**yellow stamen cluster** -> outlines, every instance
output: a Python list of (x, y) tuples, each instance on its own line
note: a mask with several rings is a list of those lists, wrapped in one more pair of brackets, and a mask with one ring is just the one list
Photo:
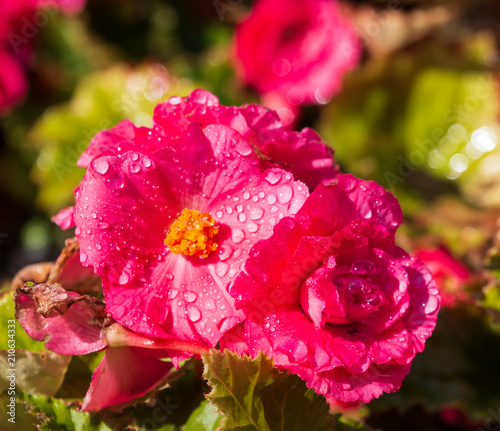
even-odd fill
[(174, 254), (179, 254), (191, 256), (195, 255), (201, 258), (207, 258), (211, 252), (216, 250), (218, 244), (211, 239), (218, 233), (219, 229), (211, 215), (208, 213), (202, 213), (198, 211), (185, 208), (178, 217), (172, 224), (164, 242)]

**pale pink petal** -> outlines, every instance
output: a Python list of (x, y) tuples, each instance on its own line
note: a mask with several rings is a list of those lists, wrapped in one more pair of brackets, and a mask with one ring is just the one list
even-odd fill
[(68, 207), (61, 210), (54, 216), (51, 219), (54, 223), (61, 227), (61, 229), (66, 230), (75, 226), (73, 215), (74, 209), (74, 207)]

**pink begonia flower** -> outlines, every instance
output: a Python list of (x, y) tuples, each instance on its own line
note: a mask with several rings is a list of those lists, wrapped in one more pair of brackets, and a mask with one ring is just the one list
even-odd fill
[(441, 303), (444, 306), (454, 306), (457, 301), (466, 301), (469, 299), (464, 289), (467, 282), (471, 280), (471, 275), (468, 269), (460, 262), (456, 259), (444, 248), (434, 248), (430, 249), (421, 249), (416, 252), (416, 256), (428, 267), (440, 289)]
[[(196, 341), (215, 347), (223, 333), (243, 320), (243, 313), (234, 310), (234, 300), (225, 289), (240, 272), (250, 249), (257, 241), (270, 236), (274, 225), (283, 217), (295, 214), (309, 194), (306, 185), (293, 179), (291, 173), (278, 168), (265, 169), (254, 148), (260, 123), (272, 132), (269, 122), (279, 128), (280, 124), (273, 115), (254, 107), (216, 109), (216, 99), (207, 92), (196, 92), (191, 96), (194, 102), (174, 97), (156, 108), (153, 128), (137, 128), (127, 121), (98, 135), (80, 161), (89, 167), (75, 194), (76, 198), (73, 217), (80, 246), (82, 263), (93, 268), (102, 278), (107, 310), (117, 322), (134, 331), (151, 337), (172, 338)], [(317, 136), (311, 130), (298, 135), (278, 134), (263, 144), (270, 155), (284, 141), (300, 148)], [(233, 127), (214, 121), (217, 115), (226, 120)], [(189, 103), (193, 108), (188, 117), (182, 114)], [(312, 140), (313, 155), (315, 146), (321, 143)]]
[(295, 373), (318, 393), (344, 402), (359, 401), (367, 402), (383, 393), (398, 390), (415, 354), (423, 350), (425, 339), (430, 336), (435, 325), (439, 307), (438, 289), (428, 269), (416, 258), (411, 258), (394, 243), (394, 232), (402, 221), (402, 212), (395, 198), (374, 182), (368, 182), (341, 173), (330, 186), (319, 185), (294, 217), (285, 217), (276, 226), (272, 236), (257, 243), (250, 252), (245, 268), (229, 290), (236, 300), (235, 307), (243, 311), (247, 317), (244, 323), (228, 332), (221, 341), (221, 347), (255, 355), (260, 349), (272, 357), (277, 366)]
[(56, 11), (53, 9), (60, 9), (64, 14), (75, 15), (83, 9), (86, 0), (0, 0), (0, 63), (1, 67), (0, 72), (0, 115), (4, 115), (24, 98), (28, 89), (28, 84), (25, 71), (33, 55), (32, 49), (33, 41)]
[[(236, 131), (260, 153), (260, 167), (262, 171), (268, 168), (277, 167), (291, 171), (296, 179), (305, 183), (312, 189), (321, 182), (329, 183), (339, 171), (333, 159), (333, 149), (323, 142), (314, 130), (306, 128), (299, 132), (287, 131), (275, 112), (257, 105), (245, 105), (241, 107), (219, 105), (218, 99), (206, 90), (194, 90), (188, 98), (173, 97), (156, 107), (153, 119), (154, 130), (135, 127), (130, 121), (124, 120), (115, 127), (96, 135), (78, 161), (78, 166), (87, 168), (94, 157), (105, 155), (121, 155), (127, 151), (140, 149), (141, 153), (148, 154), (179, 141), (192, 123), (199, 123), (204, 128), (210, 125), (218, 124), (227, 126)], [(159, 135), (154, 139), (149, 137), (150, 132)]]
[(360, 57), (360, 51), (358, 39), (350, 23), (343, 17), (335, 0), (257, 0), (248, 18), (239, 25), (236, 32), (236, 53), (239, 72), (246, 83), (253, 86), (260, 94), (277, 93), (292, 105), (300, 105), (306, 103), (325, 103), (340, 90), (344, 73), (356, 65)]

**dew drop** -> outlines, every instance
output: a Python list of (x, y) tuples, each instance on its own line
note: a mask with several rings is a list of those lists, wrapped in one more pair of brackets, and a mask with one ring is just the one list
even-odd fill
[(229, 206), (227, 206), (226, 209), (226, 213), (229, 215), (233, 213), (233, 208)]
[(81, 263), (85, 263), (86, 262), (88, 257), (86, 253), (81, 252), (80, 255), (80, 261)]
[(215, 308), (215, 302), (213, 298), (209, 297), (205, 299), (203, 303), (205, 309), (210, 310), (216, 309)]
[(222, 261), (224, 261), (228, 259), (232, 255), (232, 251), (231, 247), (227, 246), (223, 246), (220, 248), (219, 255), (219, 259)]
[(298, 340), (293, 347), (291, 352), (295, 359), (299, 361), (303, 360), (307, 357), (308, 353), (308, 348), (306, 344), (302, 341)]
[(359, 259), (355, 261), (354, 261), (351, 266), (351, 272), (357, 274), (368, 274), (372, 272), (374, 268), (374, 264), (369, 260), (365, 259)]
[(129, 282), (130, 278), (130, 277), (128, 273), (124, 271), (125, 272), (122, 272), (119, 278), (118, 283), (121, 285), (125, 285)]
[(151, 167), (152, 164), (151, 159), (150, 159), (146, 156), (145, 155), (142, 159), (142, 162), (143, 166), (147, 168)]
[(243, 205), (240, 204), (236, 206), (236, 210), (238, 213), (242, 213), (244, 208), (243, 209)]
[(140, 172), (141, 168), (140, 164), (136, 163), (134, 163), (130, 165), (130, 172), (132, 173), (136, 173)]
[(288, 184), (284, 184), (278, 188), (277, 195), (278, 193), (278, 200), (281, 204), (285, 204), (289, 202), (291, 199), (293, 195), (293, 191), (292, 187)]
[(215, 267), (215, 271), (216, 275), (222, 278), (223, 277), (227, 274), (229, 267), (229, 266), (227, 263), (223, 262), (218, 262)]
[(131, 157), (132, 161), (136, 161), (139, 160), (139, 155), (136, 153), (132, 153)]
[(250, 193), (247, 191), (246, 190), (243, 194), (243, 198), (247, 200), (250, 198)]
[(273, 185), (277, 183), (281, 180), (281, 173), (280, 173), (277, 171), (273, 170), (269, 170), (266, 175), (265, 178), (271, 185)]
[(173, 299), (177, 296), (178, 292), (178, 289), (175, 289), (173, 288), (169, 290), (167, 294), (168, 299)]
[(277, 199), (276, 195), (271, 193), (267, 196), (266, 201), (268, 204), (272, 205), (276, 203)]
[(439, 304), (438, 298), (434, 296), (430, 296), (428, 299), (426, 304), (422, 304), (424, 305), (424, 313), (427, 314), (433, 313), (438, 308)]
[(104, 157), (99, 157), (101, 158), (94, 159), (92, 162), (92, 168), (98, 173), (102, 175), (105, 175), (109, 170), (110, 166), (108, 160)]
[(264, 210), (262, 208), (258, 207), (252, 207), (249, 211), (249, 218), (252, 220), (258, 220), (262, 218), (264, 214)]
[(195, 306), (193, 305), (188, 305), (186, 311), (188, 318), (191, 322), (198, 322), (201, 318), (201, 313), (199, 309)]
[(240, 229), (237, 228), (232, 230), (232, 238), (233, 242), (237, 244), (241, 242), (245, 239), (245, 235), (244, 232)]
[(243, 223), (244, 222), (246, 221), (246, 215), (244, 213), (240, 213), (239, 215), (238, 213), (238, 220)]
[(198, 296), (196, 292), (192, 291), (187, 291), (185, 292), (184, 293), (184, 298), (186, 302), (191, 303), (195, 301), (196, 301), (197, 297)]
[(251, 221), (249, 221), (246, 225), (247, 230), (251, 233), (254, 233), (258, 231), (259, 227), (255, 222)]

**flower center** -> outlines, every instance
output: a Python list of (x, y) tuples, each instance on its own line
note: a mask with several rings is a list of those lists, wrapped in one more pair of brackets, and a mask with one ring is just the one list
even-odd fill
[(217, 250), (218, 244), (211, 239), (218, 233), (219, 229), (211, 215), (208, 213), (202, 213), (196, 210), (184, 208), (178, 217), (172, 224), (164, 242), (174, 254), (180, 254), (190, 256), (196, 255), (201, 258), (207, 258), (211, 252)]

